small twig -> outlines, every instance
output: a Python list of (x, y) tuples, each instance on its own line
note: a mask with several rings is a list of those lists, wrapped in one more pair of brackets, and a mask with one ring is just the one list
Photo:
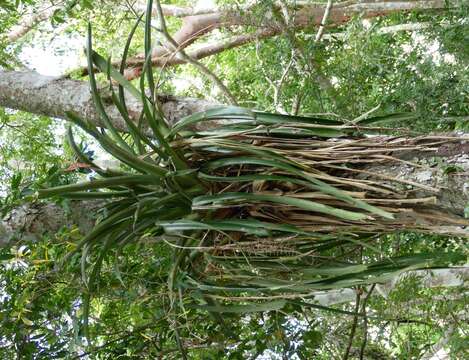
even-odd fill
[(297, 93), (294, 98), (293, 101), (291, 113), (296, 116), (297, 115), (298, 115), (301, 103), (302, 95), (301, 93)]
[(342, 360), (347, 360), (349, 356), (355, 334), (358, 321), (358, 317), (360, 305), (360, 292), (357, 288), (356, 298), (355, 311), (355, 315), (353, 321), (351, 330), (348, 344)]
[[(262, 58), (259, 53), (259, 42), (256, 42), (255, 47), (255, 51), (256, 57), (260, 65), (260, 69), (262, 72), (264, 76), (264, 77), (271, 87), (275, 90), (275, 86), (273, 82), (270, 78), (265, 70), (264, 66), (264, 62), (262, 59)], [(265, 96), (267, 96), (268, 90), (265, 91)]]
[[(288, 8), (282, 1), (279, 5), (281, 8), (282, 16), (277, 16), (281, 27), (283, 28), (283, 32), (286, 36), (296, 54), (297, 58), (301, 60), (304, 65), (300, 65), (298, 61), (295, 62), (296, 69), (299, 74), (306, 70), (307, 73), (314, 76), (316, 81), (318, 84), (320, 89), (327, 91), (333, 88), (330, 80), (319, 71), (319, 67), (314, 59), (306, 54), (302, 45), (301, 45), (296, 37), (295, 32), (291, 30), (292, 26), (289, 25), (295, 23), (294, 17), (290, 15)], [(320, 92), (318, 88), (317, 94), (318, 100), (323, 108), (322, 100)]]
[(279, 101), (281, 89), (286, 78), (291, 68), (295, 61), (295, 58), (294, 51), (292, 51), (291, 59), (285, 68), (282, 74), (275, 87), (274, 88), (274, 104), (275, 108), (281, 110), (281, 112), (286, 113), (282, 106), (279, 106), (280, 99)]
[[(114, 339), (108, 341), (87, 351), (73, 357), (72, 360), (77, 360), (97, 352), (119, 341), (127, 339), (135, 334), (140, 333), (144, 330), (156, 325), (160, 321), (167, 318), (167, 315), (160, 317), (151, 322), (137, 327), (131, 331), (119, 331), (122, 335)], [(107, 334), (108, 336), (111, 334)]]
[(258, 42), (256, 45), (256, 56), (261, 66), (261, 70), (263, 73), (265, 78), (272, 88), (273, 90), (273, 102), (275, 111), (285, 114), (288, 113), (284, 109), (282, 105), (280, 105), (280, 97), (281, 89), (286, 78), (291, 68), (295, 61), (295, 54), (293, 50), (289, 63), (285, 67), (279, 80), (274, 81), (270, 79), (267, 73), (264, 68), (263, 64), (264, 64), (262, 59), (259, 54), (258, 50), (259, 50)]
[(367, 341), (368, 321), (367, 315), (366, 312), (366, 305), (368, 300), (376, 285), (377, 284), (373, 284), (370, 288), (367, 294), (364, 299), (363, 303), (362, 304), (362, 311), (361, 311), (363, 318), (363, 340), (361, 345), (359, 359), (362, 360), (364, 359), (364, 352), (366, 347)]

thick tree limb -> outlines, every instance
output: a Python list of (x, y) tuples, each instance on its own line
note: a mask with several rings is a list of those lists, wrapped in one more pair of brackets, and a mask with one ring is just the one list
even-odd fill
[(377, 292), (382, 296), (387, 299), (392, 291), (399, 283), (401, 281), (410, 276), (414, 276), (418, 277), (422, 286), (427, 288), (444, 287), (456, 287), (465, 285), (469, 280), (469, 267), (455, 267), (453, 268), (443, 269), (423, 270), (415, 271), (408, 273), (403, 273), (384, 284), (378, 285)]
[[(247, 44), (259, 39), (267, 38), (276, 34), (272, 29), (261, 29), (252, 33), (242, 34), (218, 41), (202, 44), (193, 49), (187, 50), (187, 55), (194, 59), (199, 60), (209, 56), (217, 54), (227, 50)], [(167, 53), (159, 57), (152, 58), (152, 64), (157, 67), (178, 65), (188, 63), (184, 59), (174, 56), (171, 53)], [(127, 66), (132, 67), (136, 67), (140, 66), (142, 62), (140, 58), (132, 58), (127, 61)]]
[[(211, 13), (209, 14), (192, 16), (183, 18), (183, 23), (181, 27), (172, 37), (177, 45), (177, 50), (183, 50), (193, 43), (199, 38), (205, 34), (220, 26), (221, 18), (219, 13)], [(158, 46), (153, 49), (152, 58), (152, 62), (153, 66), (171, 65), (178, 63), (186, 63), (188, 59), (177, 59), (171, 50), (169, 50), (164, 46)], [(130, 66), (142, 65), (146, 59), (143, 53), (133, 58), (128, 59), (127, 64)], [(82, 75), (88, 75), (88, 70), (86, 67), (81, 70)], [(167, 61), (168, 58), (176, 58), (173, 64), (171, 61)], [(113, 65), (118, 66), (121, 62), (114, 62)]]
[[(29, 112), (35, 114), (64, 119), (68, 111), (78, 114), (97, 126), (102, 125), (93, 103), (88, 82), (78, 81), (65, 78), (45, 76), (33, 71), (10, 71), (8, 72), (0, 72), (0, 106)], [(175, 121), (194, 112), (202, 111), (215, 104), (203, 100), (162, 95), (158, 97), (162, 105), (163, 111), (168, 121)], [(118, 110), (113, 105), (106, 105), (106, 111), (117, 130), (126, 131), (127, 127)], [(128, 96), (126, 100), (131, 118), (137, 120), (141, 110), (140, 102)]]

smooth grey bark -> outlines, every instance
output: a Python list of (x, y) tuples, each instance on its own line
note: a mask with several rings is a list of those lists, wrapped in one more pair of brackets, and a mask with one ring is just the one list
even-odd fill
[[(0, 73), (0, 106), (12, 109), (25, 111), (30, 113), (64, 119), (67, 111), (75, 113), (92, 123), (98, 126), (102, 124), (94, 106), (88, 83), (61, 77), (46, 76), (33, 71), (8, 71)], [(176, 97), (168, 95), (159, 95), (159, 99), (164, 113), (168, 121), (172, 122), (195, 112), (203, 111), (215, 104), (200, 99)], [(127, 127), (117, 108), (110, 104), (106, 104), (106, 110), (114, 126), (119, 130), (126, 131)], [(141, 102), (127, 94), (126, 99), (131, 119), (137, 122), (141, 109)]]

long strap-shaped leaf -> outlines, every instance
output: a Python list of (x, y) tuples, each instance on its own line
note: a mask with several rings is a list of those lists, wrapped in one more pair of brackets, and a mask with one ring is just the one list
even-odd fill
[(153, 175), (129, 175), (125, 176), (116, 176), (111, 178), (101, 179), (68, 185), (59, 186), (51, 188), (39, 190), (39, 196), (42, 198), (87, 190), (96, 189), (101, 189), (116, 186), (123, 186), (147, 184), (156, 185), (160, 185), (161, 181)]
[(368, 215), (336, 208), (319, 203), (306, 200), (283, 196), (259, 194), (232, 192), (234, 193), (225, 193), (214, 195), (205, 195), (194, 198), (193, 203), (193, 209), (201, 209), (209, 205), (216, 206), (214, 207), (225, 205), (228, 203), (250, 203), (248, 202), (260, 203), (265, 202), (279, 204), (288, 205), (309, 211), (323, 213), (346, 220), (355, 221), (369, 219)]
[[(133, 151), (130, 147), (123, 139), (118, 133), (112, 122), (109, 118), (104, 108), (97, 86), (93, 67), (92, 52), (92, 36), (91, 25), (89, 22), (88, 27), (88, 35), (86, 53), (87, 53), (88, 67), (89, 79), (91, 90), (92, 97), (96, 108), (97, 112), (111, 134), (114, 140), (121, 146), (128, 151), (133, 152)], [(109, 67), (104, 70), (109, 70)]]
[(272, 234), (272, 232), (283, 232), (295, 234), (310, 235), (315, 235), (310, 233), (305, 232), (294, 226), (283, 224), (274, 224), (253, 219), (232, 219), (228, 220), (199, 221), (187, 220), (179, 220), (167, 222), (157, 222), (156, 225), (161, 226), (168, 232), (175, 232), (189, 230), (204, 230), (227, 231), (243, 232), (248, 234), (252, 234), (258, 236), (268, 236)]

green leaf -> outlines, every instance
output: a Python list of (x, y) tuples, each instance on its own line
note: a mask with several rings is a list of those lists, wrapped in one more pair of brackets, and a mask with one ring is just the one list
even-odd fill
[(126, 176), (116, 176), (111, 178), (101, 179), (85, 182), (68, 185), (59, 186), (51, 188), (39, 190), (39, 197), (47, 197), (86, 190), (106, 188), (117, 186), (124, 186), (148, 184), (157, 185), (161, 185), (161, 180), (152, 175), (130, 175)]
[[(106, 127), (110, 132), (114, 140), (124, 149), (130, 152), (133, 152), (129, 145), (124, 141), (117, 131), (112, 122), (109, 118), (106, 112), (97, 87), (93, 66), (92, 49), (92, 36), (91, 25), (89, 22), (88, 27), (87, 54), (88, 65), (88, 69), (90, 84), (93, 101), (95, 105), (96, 110), (100, 117), (103, 121)], [(106, 64), (105, 73), (110, 73), (112, 67), (108, 61)]]
[(228, 117), (233, 117), (241, 119), (243, 118), (248, 119), (254, 119), (255, 115), (251, 110), (245, 108), (234, 106), (217, 106), (205, 111), (192, 114), (182, 119), (175, 124), (170, 132), (170, 136), (174, 135), (179, 131), (189, 126), (200, 122), (209, 121), (217, 119), (222, 119)]
[(219, 305), (215, 306), (205, 305), (195, 305), (190, 307), (205, 310), (210, 312), (225, 313), (234, 313), (243, 314), (256, 312), (275, 311), (281, 310), (286, 304), (286, 300), (279, 300), (275, 301), (260, 303), (254, 303), (247, 305), (229, 305), (225, 306)]
[(283, 232), (301, 234), (308, 234), (293, 226), (269, 223), (260, 221), (253, 219), (245, 219), (241, 220), (237, 219), (229, 219), (227, 220), (205, 221), (181, 220), (166, 222), (157, 222), (156, 225), (161, 226), (168, 232), (173, 232), (189, 230), (201, 230), (230, 231), (242, 232), (259, 236), (270, 236), (272, 231), (277, 232)]
[[(118, 71), (111, 66), (109, 72), (112, 79), (114, 80), (130, 93), (135, 99), (139, 100), (143, 97), (139, 90)], [(107, 60), (94, 51), (91, 50), (90, 54), (92, 61), (98, 68), (101, 72), (106, 73), (109, 67)]]
[(193, 201), (193, 209), (205, 208), (208, 204), (216, 207), (225, 206), (229, 203), (237, 203), (235, 204), (267, 202), (286, 205), (296, 207), (304, 210), (328, 214), (345, 220), (354, 221), (363, 220), (369, 218), (367, 215), (336, 208), (319, 203), (306, 200), (282, 196), (245, 193), (228, 192), (215, 195), (207, 195), (196, 197)]
[(0, 261), (7, 261), (12, 259), (15, 258), (15, 255), (11, 254), (3, 253), (5, 254), (0, 254)]

